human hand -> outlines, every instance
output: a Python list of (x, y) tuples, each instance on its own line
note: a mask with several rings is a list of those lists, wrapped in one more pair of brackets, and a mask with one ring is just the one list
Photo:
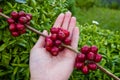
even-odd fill
[[(58, 52), (60, 53), (56, 56), (53, 56), (47, 51), (46, 50), (44, 47), (45, 43), (45, 38), (41, 36), (40, 37), (37, 42), (31, 50), (30, 55), (30, 68), (31, 80), (68, 80), (74, 68), (74, 64), (76, 55), (76, 53), (75, 53), (70, 50), (65, 48), (62, 52)], [(69, 36), (71, 39), (72, 40), (71, 45), (72, 48), (77, 49), (79, 36), (79, 30), (76, 26), (76, 18), (74, 17), (72, 17), (70, 12), (66, 12), (65, 14), (61, 13), (56, 20), (53, 26), (54, 27), (60, 27), (60, 26), (65, 29), (69, 31), (70, 32), (70, 36)], [(43, 31), (43, 34), (48, 35), (47, 31)]]

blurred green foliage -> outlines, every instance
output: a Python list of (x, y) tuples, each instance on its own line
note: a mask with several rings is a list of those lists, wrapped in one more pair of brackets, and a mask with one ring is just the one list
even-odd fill
[[(76, 4), (75, 0), (26, 0), (27, 2), (26, 4), (16, 3), (15, 0), (4, 0), (0, 5), (3, 9), (5, 14), (10, 15), (10, 12), (14, 10), (17, 11), (24, 10), (24, 11), (32, 14), (33, 15), (33, 19), (31, 22), (31, 26), (32, 26), (37, 29), (37, 30), (42, 31), (45, 29), (49, 31), (50, 28), (53, 24), (57, 16), (62, 12), (64, 12), (68, 10), (68, 9), (72, 11), (74, 16), (76, 16), (78, 20), (77, 25), (80, 29), (81, 35), (80, 33), (79, 49), (80, 51), (80, 47), (86, 44), (89, 45), (97, 45), (99, 48), (99, 53), (103, 55), (103, 58), (101, 63), (99, 64), (117, 76), (120, 77), (120, 72), (119, 74), (120, 68), (119, 69), (120, 64), (120, 33), (117, 31), (106, 30), (99, 28), (102, 26), (109, 23), (110, 18), (107, 17), (107, 19), (101, 18), (100, 19), (100, 15), (104, 17), (109, 16), (103, 12), (109, 13), (111, 10), (102, 9), (102, 10), (98, 8), (98, 14), (96, 15), (100, 14), (97, 18), (99, 19), (103, 22), (101, 26), (101, 22), (96, 19), (100, 24), (98, 28), (95, 24), (92, 24), (91, 26), (92, 16), (97, 13), (96, 8), (91, 9), (90, 8), (88, 13), (84, 7), (82, 11), (78, 5), (76, 8)], [(29, 71), (29, 53), (34, 44), (37, 40), (39, 36), (39, 35), (36, 34), (28, 30), (26, 34), (22, 35), (19, 37), (12, 37), (8, 29), (8, 25), (6, 21), (7, 20), (2, 17), (0, 17), (0, 80), (29, 80), (30, 76)], [(74, 71), (69, 80), (113, 80), (113, 79), (104, 73), (99, 70), (95, 71), (92, 72), (87, 75), (83, 75), (80, 71), (74, 70)], [(108, 14), (112, 17), (111, 22), (113, 22), (114, 17), (115, 17), (117, 21), (119, 17), (114, 15), (116, 15), (120, 14), (113, 10), (113, 13)], [(92, 4), (94, 0), (85, 0), (89, 2), (84, 2), (84, 6), (85, 5), (90, 2)], [(118, 24), (119, 25), (116, 20), (116, 22), (113, 26)], [(91, 23), (89, 24), (83, 24), (85, 23)], [(111, 25), (110, 23), (108, 26)], [(88, 17), (83, 17), (86, 16)], [(83, 25), (78, 25), (81, 24)]]
[(70, 5), (72, 6), (68, 8), (72, 11), (73, 15), (74, 13), (74, 16), (76, 16), (79, 23), (83, 25), (85, 23), (93, 24), (92, 23), (93, 19), (94, 20), (98, 22), (99, 22), (99, 27), (106, 29), (109, 29), (113, 31), (120, 31), (120, 25), (119, 27), (120, 23), (119, 21), (120, 17), (120, 1), (118, 0), (69, 0), (69, 2), (73, 2), (74, 5)]

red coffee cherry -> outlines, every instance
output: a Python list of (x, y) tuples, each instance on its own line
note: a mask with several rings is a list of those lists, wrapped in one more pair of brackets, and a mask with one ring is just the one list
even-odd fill
[(12, 36), (17, 37), (19, 36), (19, 33), (17, 32), (11, 32)]
[(89, 63), (88, 66), (89, 69), (92, 70), (96, 70), (97, 68), (97, 67), (96, 63)]
[(102, 55), (97, 53), (95, 56), (95, 57), (94, 61), (98, 63), (99, 62), (102, 60)]
[(19, 19), (19, 23), (23, 24), (27, 23), (27, 18), (25, 17), (20, 17)]
[(28, 19), (29, 20), (33, 19), (32, 18), (32, 14), (27, 13), (26, 16)]
[(21, 11), (17, 14), (19, 14), (19, 17), (25, 17), (26, 15), (27, 14), (23, 11)]
[(64, 41), (64, 44), (69, 45), (71, 44), (71, 39), (70, 38), (66, 38)]
[(97, 53), (98, 50), (97, 46), (94, 45), (90, 47), (90, 52)]
[(50, 32), (53, 34), (57, 34), (59, 30), (60, 29), (54, 27), (50, 29)]
[(83, 65), (84, 67), (84, 62), (76, 62), (75, 64), (75, 68), (79, 70), (82, 69)]
[(53, 56), (57, 56), (59, 51), (59, 48), (55, 46), (53, 48), (52, 46), (51, 53)]
[(50, 38), (54, 41), (55, 40), (57, 39), (57, 34), (51, 34)]
[(81, 53), (77, 55), (76, 60), (78, 62), (84, 62), (86, 58), (85, 56), (86, 55)]
[(10, 24), (9, 28), (10, 32), (16, 31), (16, 24)]
[(30, 25), (30, 22), (25, 23), (28, 25)]
[(9, 25), (13, 23), (15, 23), (15, 22), (12, 18), (8, 18), (7, 21), (7, 22)]
[(23, 34), (26, 33), (26, 29), (24, 29), (20, 31), (19, 30), (19, 34)]
[(18, 12), (14, 11), (11, 13), (11, 17), (15, 20), (19, 19), (18, 18)]
[(65, 48), (66, 47), (60, 46), (59, 47), (59, 51), (63, 51)]
[(81, 50), (82, 53), (85, 54), (89, 53), (90, 48), (88, 48), (90, 47), (86, 45), (82, 47)]
[(60, 46), (62, 42), (60, 40), (56, 40), (55, 43), (56, 46)]
[(83, 74), (88, 74), (89, 73), (89, 69), (88, 66), (83, 66), (82, 69)]
[(58, 33), (58, 37), (60, 40), (64, 40), (66, 37), (66, 36), (63, 31), (60, 30)]
[(45, 46), (52, 47), (53, 46), (53, 42), (48, 36), (45, 40)]
[(51, 47), (47, 46), (45, 47), (47, 51), (51, 52)]
[(95, 54), (93, 52), (89, 52), (87, 55), (87, 59), (90, 60), (94, 60), (95, 58)]
[(16, 25), (17, 30), (21, 31), (26, 28), (25, 27), (23, 24), (22, 24), (19, 23), (17, 24)]
[(70, 33), (69, 34), (68, 30), (62, 29), (62, 30), (66, 37), (68, 37)]

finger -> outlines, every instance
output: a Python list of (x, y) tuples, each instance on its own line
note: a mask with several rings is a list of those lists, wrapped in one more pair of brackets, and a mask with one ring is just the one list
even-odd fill
[[(45, 43), (45, 38), (46, 37), (40, 36), (34, 47), (44, 47)], [(48, 33), (45, 29), (43, 32), (43, 34), (48, 35)]]
[[(79, 31), (78, 27), (74, 27), (73, 32), (73, 34), (71, 39), (72, 43), (71, 41), (71, 47), (76, 50), (77, 50), (78, 46), (79, 35)], [(76, 53), (75, 53), (72, 51), (66, 48), (65, 47), (64, 53), (66, 54), (59, 54), (61, 58), (62, 57), (66, 57), (72, 59), (74, 59), (76, 57)]]
[(74, 27), (72, 38), (72, 42), (71, 43), (72, 48), (77, 49), (78, 47), (79, 35), (79, 28), (78, 27)]
[(69, 28), (68, 26), (68, 30), (70, 33), (69, 39), (70, 38), (72, 37), (72, 33), (75, 26), (76, 28), (76, 18), (74, 17), (72, 17), (70, 21)]
[(62, 12), (57, 18), (53, 26), (54, 27), (60, 27), (62, 25), (64, 18), (64, 14)]
[(71, 18), (71, 14), (72, 15), (70, 11), (66, 12), (63, 23), (62, 27), (63, 29), (67, 29)]

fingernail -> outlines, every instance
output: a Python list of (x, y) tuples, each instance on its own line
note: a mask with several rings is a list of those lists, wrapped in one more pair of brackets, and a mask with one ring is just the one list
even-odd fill
[(72, 19), (76, 20), (76, 17), (73, 16)]
[(66, 14), (73, 14), (69, 11), (67, 11)]
[(59, 14), (62, 15), (64, 15), (64, 13)]
[(72, 12), (68, 11), (66, 11), (70, 13)]

